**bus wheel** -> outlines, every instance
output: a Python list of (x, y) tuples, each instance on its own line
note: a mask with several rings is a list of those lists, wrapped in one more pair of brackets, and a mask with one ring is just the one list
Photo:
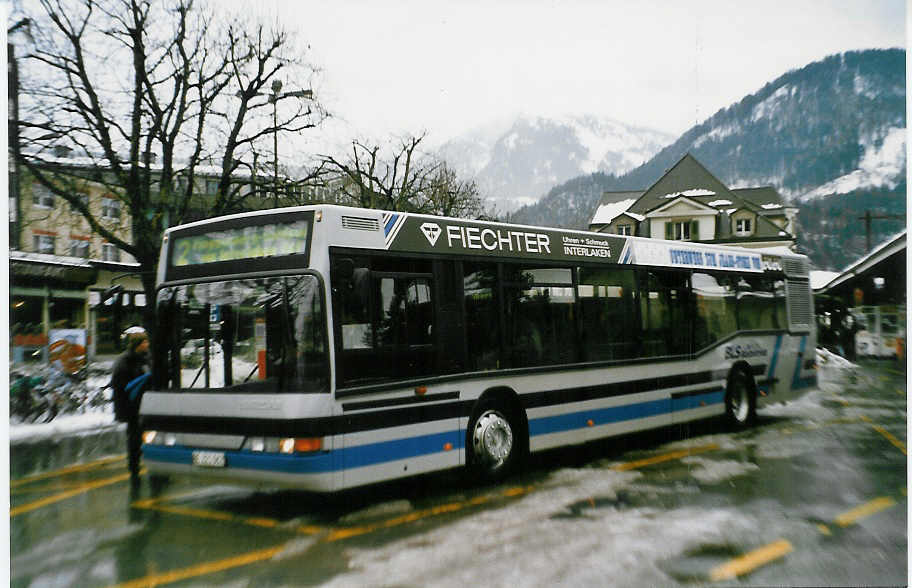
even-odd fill
[(471, 450), (470, 465), (478, 476), (486, 480), (502, 479), (515, 467), (519, 459), (521, 443), (517, 436), (519, 429), (511, 411), (503, 409), (497, 402), (483, 401), (477, 412), (478, 416), (473, 420), (469, 430), (469, 446)]
[(729, 380), (725, 398), (726, 417), (729, 423), (736, 428), (741, 429), (752, 425), (756, 418), (756, 392), (751, 378), (743, 370), (734, 370)]

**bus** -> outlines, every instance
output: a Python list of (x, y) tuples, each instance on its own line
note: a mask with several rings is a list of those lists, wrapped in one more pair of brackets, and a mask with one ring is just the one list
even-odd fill
[(152, 476), (187, 475), (265, 486), (327, 492), (451, 468), (467, 467), (477, 477), (496, 481), (515, 469), (533, 452), (712, 417), (725, 417), (736, 427), (750, 426), (764, 403), (787, 401), (816, 383), (813, 308), (807, 258), (789, 253), (317, 204), (232, 215), (169, 228), (164, 236), (157, 276), (157, 339), (152, 384), (141, 400), (142, 458)]

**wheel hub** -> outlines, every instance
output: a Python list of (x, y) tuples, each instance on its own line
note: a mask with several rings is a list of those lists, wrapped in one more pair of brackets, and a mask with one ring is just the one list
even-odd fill
[(489, 411), (481, 416), (476, 423), (473, 432), (473, 446), (475, 456), (492, 470), (500, 468), (509, 456), (513, 447), (513, 434), (508, 421), (497, 412)]
[(738, 422), (746, 422), (750, 408), (749, 400), (747, 390), (745, 386), (739, 385), (732, 396), (732, 412)]

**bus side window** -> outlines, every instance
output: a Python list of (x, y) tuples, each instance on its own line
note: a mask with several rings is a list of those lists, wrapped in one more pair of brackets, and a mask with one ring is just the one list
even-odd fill
[(373, 347), (373, 334), (371, 328), (370, 309), (369, 305), (370, 297), (370, 270), (366, 267), (355, 267), (349, 279), (341, 281), (336, 288), (341, 310), (339, 318), (341, 325), (342, 345), (343, 349), (368, 349)]
[(615, 360), (634, 358), (637, 354), (637, 342), (641, 336), (637, 322), (636, 295), (636, 287), (633, 269), (613, 269), (580, 267), (577, 287), (581, 334), (581, 345), (584, 358), (589, 361)]
[(742, 276), (738, 284), (738, 325), (741, 330), (775, 329), (782, 328), (784, 321), (780, 323), (777, 308), (782, 306), (782, 300), (777, 298), (775, 282), (771, 279), (764, 276)]
[(698, 351), (727, 336), (737, 330), (736, 303), (736, 286), (732, 277), (719, 274), (711, 274), (699, 272), (695, 272), (692, 277), (693, 291), (696, 309), (694, 329), (694, 349)]
[(500, 317), (498, 310), (497, 265), (492, 263), (463, 262), (463, 295), (465, 314), (466, 366), (467, 371), (482, 371), (500, 368)]
[(689, 273), (673, 271), (650, 270), (640, 273), (640, 293), (643, 334), (643, 356), (650, 357), (687, 354), (691, 352), (691, 325), (693, 318), (691, 308)]

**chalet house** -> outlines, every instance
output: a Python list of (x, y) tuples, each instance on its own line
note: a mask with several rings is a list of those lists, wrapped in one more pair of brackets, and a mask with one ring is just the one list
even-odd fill
[(684, 156), (647, 190), (605, 193), (599, 206), (589, 225), (590, 230), (614, 234), (640, 236), (664, 239), (735, 245), (753, 248), (784, 246), (791, 248), (795, 245), (795, 219), (798, 209), (786, 207), (777, 191), (772, 187), (729, 189), (689, 153)]

